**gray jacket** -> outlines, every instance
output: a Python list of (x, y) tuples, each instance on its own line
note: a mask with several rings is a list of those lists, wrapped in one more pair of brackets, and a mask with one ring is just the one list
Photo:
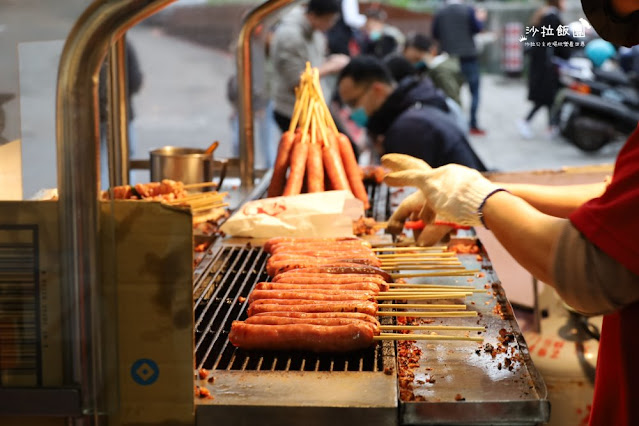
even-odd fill
[(295, 101), (294, 88), (298, 85), (300, 76), (304, 70), (307, 60), (314, 68), (319, 66), (325, 61), (326, 43), (325, 35), (320, 32), (313, 30), (305, 15), (305, 8), (297, 7), (285, 15), (274, 34), (272, 42), (272, 59), (274, 70), (273, 88), (274, 92), (274, 110), (281, 114), (291, 118)]

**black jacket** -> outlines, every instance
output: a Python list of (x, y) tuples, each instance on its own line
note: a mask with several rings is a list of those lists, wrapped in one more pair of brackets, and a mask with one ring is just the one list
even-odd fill
[(402, 153), (423, 159), (433, 167), (437, 167), (450, 163), (462, 164), (483, 171), (487, 169), (473, 150), (465, 136), (450, 116), (442, 92), (435, 88), (430, 80), (423, 80), (413, 77), (408, 77), (400, 82), (396, 89), (379, 109), (369, 118), (368, 129), (372, 135), (384, 135), (384, 148), (387, 153)]

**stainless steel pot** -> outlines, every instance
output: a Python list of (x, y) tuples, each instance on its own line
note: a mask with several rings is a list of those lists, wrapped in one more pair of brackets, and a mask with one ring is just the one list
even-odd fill
[[(215, 162), (213, 158), (213, 153), (207, 154), (204, 149), (188, 148), (167, 146), (150, 151), (150, 167), (151, 181), (157, 182), (163, 179), (170, 179), (189, 184), (205, 182), (212, 182), (214, 175)], [(221, 162), (220, 179), (218, 183), (218, 189), (221, 185), (226, 171), (226, 161)]]

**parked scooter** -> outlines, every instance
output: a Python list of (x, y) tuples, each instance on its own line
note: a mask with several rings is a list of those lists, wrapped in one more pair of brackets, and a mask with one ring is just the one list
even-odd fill
[[(621, 69), (607, 70), (593, 66), (593, 58), (582, 57), (557, 62), (561, 82), (564, 88), (558, 93), (553, 110), (556, 115), (561, 134), (582, 150), (590, 152), (596, 151), (617, 137), (627, 137), (636, 127), (639, 120), (639, 84), (635, 79), (628, 77)], [(594, 63), (601, 66), (601, 60), (595, 59)]]

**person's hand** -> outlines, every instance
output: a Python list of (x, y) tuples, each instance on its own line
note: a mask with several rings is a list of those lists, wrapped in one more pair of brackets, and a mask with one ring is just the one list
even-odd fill
[[(428, 205), (432, 209), (444, 220), (454, 222), (462, 225), (477, 226), (481, 224), (479, 210), (487, 197), (501, 188), (486, 179), (476, 170), (456, 164), (450, 164), (432, 170), (414, 169), (406, 169), (399, 171), (394, 171), (386, 176), (384, 182), (390, 186), (412, 186), (420, 189)], [(389, 160), (385, 155), (382, 159), (383, 166), (391, 168), (386, 164), (394, 164), (395, 160)]]
[(350, 61), (350, 56), (343, 54), (331, 54), (327, 59), (325, 65), (327, 68), (327, 73), (336, 73), (341, 71)]
[[(427, 223), (433, 222), (435, 216), (434, 212), (429, 208), (421, 191), (417, 191), (404, 199), (389, 219), (387, 227), (387, 231), (395, 235), (400, 234), (404, 227), (404, 222), (408, 219), (416, 220), (420, 219)], [(388, 154), (383, 156), (383, 166), (393, 172), (405, 170), (419, 170), (428, 171), (433, 169), (424, 161), (408, 155), (400, 154)]]

